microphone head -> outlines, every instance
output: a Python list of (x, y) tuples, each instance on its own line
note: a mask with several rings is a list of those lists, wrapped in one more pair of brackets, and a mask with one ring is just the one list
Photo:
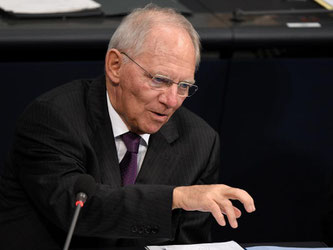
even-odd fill
[(85, 174), (83, 174), (79, 176), (74, 185), (74, 194), (83, 193), (85, 193), (88, 197), (88, 198), (92, 196), (95, 192), (96, 188), (96, 183), (94, 179), (91, 175)]

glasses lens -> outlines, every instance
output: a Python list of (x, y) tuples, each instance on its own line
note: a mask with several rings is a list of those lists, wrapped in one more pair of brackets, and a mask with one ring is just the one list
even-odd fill
[[(155, 75), (151, 80), (150, 82), (150, 86), (155, 89), (160, 90), (164, 90), (171, 86), (174, 82), (168, 78), (164, 76), (159, 75)], [(197, 86), (186, 82), (179, 82), (178, 85), (177, 90), (177, 94), (180, 96), (185, 97), (189, 97), (193, 95), (197, 90), (198, 88)]]
[(187, 83), (183, 82), (179, 82), (178, 85), (178, 95), (183, 96), (188, 96), (189, 90), (191, 86), (192, 85), (190, 85)]

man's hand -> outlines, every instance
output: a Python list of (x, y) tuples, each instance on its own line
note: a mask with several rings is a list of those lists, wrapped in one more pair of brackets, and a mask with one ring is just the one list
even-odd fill
[(221, 226), (225, 226), (226, 222), (223, 213), (227, 216), (229, 223), (233, 229), (238, 227), (237, 218), (241, 217), (241, 212), (238, 208), (234, 207), (230, 200), (239, 200), (244, 206), (246, 211), (250, 213), (255, 211), (254, 201), (250, 195), (245, 191), (241, 189), (235, 188), (226, 185), (218, 184), (216, 185), (204, 185), (184, 186), (176, 187), (173, 192), (173, 200), (172, 209), (181, 208), (188, 211), (192, 211), (211, 212), (215, 219)]

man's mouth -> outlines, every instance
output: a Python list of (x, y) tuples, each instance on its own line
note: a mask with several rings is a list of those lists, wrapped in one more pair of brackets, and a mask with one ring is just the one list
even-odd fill
[(167, 116), (167, 115), (160, 113), (156, 112), (152, 112), (159, 116)]
[(152, 112), (155, 116), (155, 119), (165, 122), (168, 117), (168, 115), (166, 114), (161, 113), (152, 111)]

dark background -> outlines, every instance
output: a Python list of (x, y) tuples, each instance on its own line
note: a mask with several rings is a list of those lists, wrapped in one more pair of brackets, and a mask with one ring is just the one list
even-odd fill
[[(239, 243), (305, 241), (322, 241), (325, 237), (332, 240), (333, 235), (323, 235), (322, 222), (328, 222), (325, 216), (329, 185), (332, 181), (333, 157), (333, 22), (333, 16), (312, 1), (258, 1), (187, 1), (181, 1), (192, 13), (186, 14), (202, 37), (203, 59), (196, 76), (199, 87), (197, 94), (185, 101), (185, 105), (205, 119), (221, 135), (222, 149), (221, 182), (246, 189), (255, 198), (257, 211), (250, 215), (244, 213), (240, 220), (238, 229), (222, 228), (215, 225), (213, 229), (215, 241), (235, 240)], [(0, 18), (0, 64), (1, 86), (1, 159), (3, 163), (14, 133), (15, 120), (29, 102), (42, 93), (56, 86), (78, 78), (90, 78), (103, 74), (103, 62), (108, 40), (121, 20), (121, 16), (61, 18), (13, 18), (3, 14)], [(322, 28), (288, 29), (285, 22), (319, 22)], [(240, 15), (232, 16), (238, 8), (243, 10)], [(263, 11), (256, 14), (250, 11)]]

